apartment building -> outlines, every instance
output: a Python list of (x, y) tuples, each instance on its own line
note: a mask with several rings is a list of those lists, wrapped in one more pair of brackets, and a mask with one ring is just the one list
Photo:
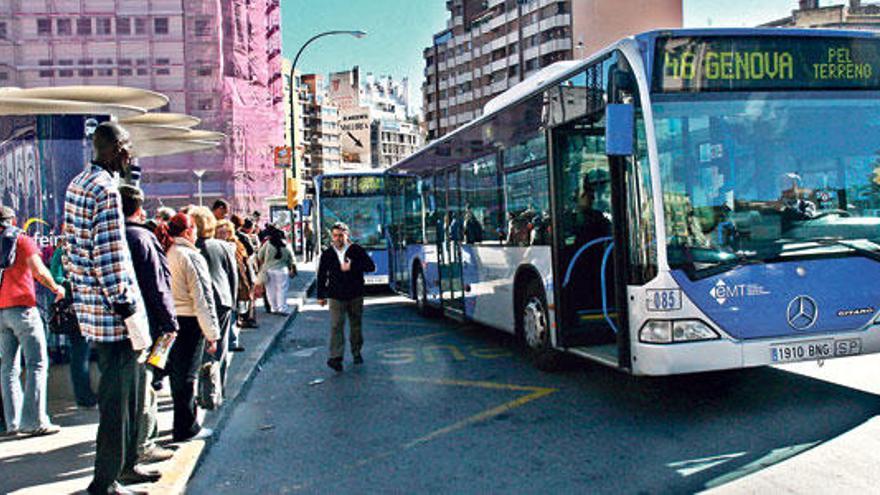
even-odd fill
[(277, 106), (283, 104), (281, 71), (280, 0), (0, 0), (0, 86), (36, 87), (78, 85), (118, 85), (150, 89), (166, 94), (170, 100), (166, 110), (194, 115), (202, 120), (201, 128), (222, 132), (228, 136), (225, 145), (212, 152), (142, 159), (143, 185), (151, 205), (181, 206), (192, 202), (196, 189), (195, 169), (207, 169), (202, 182), (206, 201), (221, 196), (233, 201), (233, 208), (243, 212), (263, 208), (263, 197), (280, 194), (282, 183), (274, 167), (273, 147), (283, 144), (283, 114)]
[(358, 66), (349, 70), (330, 74), (329, 96), (340, 107), (341, 129), (340, 139), (344, 163), (347, 169), (369, 168), (386, 168), (416, 151), (425, 142), (421, 129), (415, 122), (409, 103), (408, 78), (397, 81), (391, 76), (375, 76), (368, 72), (363, 78)]
[(434, 35), (432, 46), (424, 49), (425, 81), (422, 87), (424, 116), (428, 140), (435, 139), (479, 116), (486, 102), (544, 67), (561, 60), (586, 57), (619, 38), (651, 29), (682, 27), (682, 0), (447, 0), (446, 5), (450, 15), (446, 29)]
[(303, 142), (304, 150), (300, 180), (305, 183), (311, 185), (314, 176), (327, 172), (339, 171), (342, 166), (342, 156), (340, 144), (339, 110), (337, 106), (327, 94), (323, 77), (318, 74), (306, 74), (300, 78), (302, 87), (306, 90), (301, 94), (303, 113), (303, 126), (305, 134)]

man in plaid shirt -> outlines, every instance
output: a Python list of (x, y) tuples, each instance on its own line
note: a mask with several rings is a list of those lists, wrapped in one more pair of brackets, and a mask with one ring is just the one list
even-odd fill
[(91, 493), (127, 493), (121, 483), (139, 483), (158, 480), (159, 473), (146, 473), (135, 468), (137, 456), (137, 408), (138, 355), (132, 347), (124, 320), (135, 313), (138, 304), (142, 304), (126, 242), (117, 175), (129, 165), (130, 136), (120, 125), (107, 121), (98, 126), (93, 137), (95, 159), (73, 179), (66, 192), (64, 212), (67, 268), (73, 291), (74, 305), (81, 331), (94, 344), (101, 376), (98, 395), (100, 416), (94, 477), (87, 490)]

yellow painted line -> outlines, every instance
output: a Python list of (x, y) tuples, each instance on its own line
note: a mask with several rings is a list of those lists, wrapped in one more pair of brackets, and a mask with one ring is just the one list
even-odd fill
[(149, 491), (150, 495), (165, 495), (170, 494), (175, 495), (184, 493), (186, 486), (205, 447), (205, 440), (194, 440), (182, 444), (179, 449), (175, 452), (174, 457), (163, 466), (162, 475), (159, 481), (151, 485)]
[[(516, 399), (486, 410), (415, 439), (404, 443), (397, 449), (390, 449), (341, 467), (339, 471), (349, 471), (389, 457), (401, 451), (408, 450), (429, 442), (439, 437), (492, 418), (558, 391), (559, 389), (534, 386), (529, 386), (483, 381), (435, 379), (409, 376), (394, 376), (387, 378), (393, 381), (397, 381), (417, 383), (425, 383), (444, 386), (459, 386), (512, 391), (527, 391), (531, 393)], [(312, 480), (295, 484), (288, 487), (282, 487), (281, 493), (287, 493), (308, 488), (320, 480)], [(421, 337), (423, 338), (435, 336), (440, 334), (434, 334)]]
[(408, 449), (430, 441), (443, 435), (451, 433), (464, 428), (473, 424), (487, 420), (504, 413), (551, 394), (557, 391), (556, 389), (541, 389), (532, 393), (501, 405), (482, 412), (443, 428), (434, 431), (422, 437), (418, 438), (403, 445), (403, 449)]

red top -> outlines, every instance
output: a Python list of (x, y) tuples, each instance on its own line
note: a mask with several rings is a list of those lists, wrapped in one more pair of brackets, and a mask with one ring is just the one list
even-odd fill
[(40, 253), (34, 241), (28, 236), (20, 233), (16, 245), (15, 263), (4, 271), (0, 285), (0, 309), (15, 307), (32, 307), (36, 306), (35, 288), (33, 275), (26, 262), (32, 255)]

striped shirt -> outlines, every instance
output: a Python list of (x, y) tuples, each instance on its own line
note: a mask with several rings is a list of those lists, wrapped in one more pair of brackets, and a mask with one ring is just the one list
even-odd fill
[(66, 246), (66, 266), (73, 291), (74, 306), (82, 334), (90, 340), (101, 342), (115, 342), (127, 339), (128, 335), (123, 318), (114, 312), (114, 308), (127, 307), (134, 309), (134, 305), (142, 304), (134, 275), (134, 271), (127, 245), (120, 196), (115, 179), (109, 172), (94, 164), (89, 164), (86, 169), (74, 178), (66, 191), (64, 211)]

